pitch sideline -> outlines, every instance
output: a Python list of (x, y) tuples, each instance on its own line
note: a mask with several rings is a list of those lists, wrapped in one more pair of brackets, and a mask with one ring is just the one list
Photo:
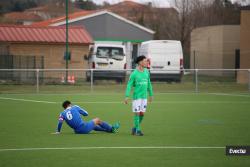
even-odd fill
[(0, 152), (15, 151), (33, 151), (50, 150), (90, 150), (107, 149), (225, 149), (225, 147), (218, 147), (200, 146), (188, 146), (184, 147), (174, 146), (150, 146), (132, 147), (121, 147), (106, 147), (102, 146), (104, 147), (56, 147), (34, 148), (10, 148), (0, 149)]
[[(250, 101), (153, 101), (153, 103), (160, 104), (194, 104), (246, 104), (250, 103)], [(61, 102), (48, 101), (34, 100), (28, 99), (10, 98), (4, 97), (0, 97), (0, 100), (8, 100), (19, 101), (30, 102), (39, 103), (56, 104), (60, 104)], [(86, 102), (80, 101), (71, 101), (74, 103), (79, 104), (77, 103), (84, 104), (101, 104), (99, 103), (106, 104), (121, 104), (124, 102), (120, 101), (84, 101)]]

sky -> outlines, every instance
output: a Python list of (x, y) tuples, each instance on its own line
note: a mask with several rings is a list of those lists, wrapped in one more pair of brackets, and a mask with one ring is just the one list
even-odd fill
[[(131, 0), (139, 3), (147, 4), (148, 2), (152, 2), (153, 6), (160, 7), (170, 7), (174, 0)], [(110, 3), (111, 4), (118, 3), (124, 0), (93, 0), (94, 2), (98, 4), (102, 4), (105, 1)], [(244, 4), (250, 4), (250, 0), (231, 0), (233, 3), (237, 1), (240, 2), (242, 2)]]
[[(159, 6), (159, 3), (161, 7), (169, 7), (170, 5), (169, 0), (133, 0), (135, 2), (146, 4), (149, 2), (152, 2), (153, 5), (158, 6)], [(118, 3), (124, 0), (93, 0), (95, 3), (100, 4), (101, 4), (105, 1), (110, 3), (111, 4)], [(171, 1), (173, 0), (170, 0)]]

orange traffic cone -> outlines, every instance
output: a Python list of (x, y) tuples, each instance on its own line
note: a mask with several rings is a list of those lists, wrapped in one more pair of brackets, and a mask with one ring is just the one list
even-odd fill
[(71, 76), (69, 75), (67, 79), (67, 82), (70, 83), (71, 83)]
[(71, 83), (74, 84), (75, 84), (75, 78), (73, 74), (71, 78)]

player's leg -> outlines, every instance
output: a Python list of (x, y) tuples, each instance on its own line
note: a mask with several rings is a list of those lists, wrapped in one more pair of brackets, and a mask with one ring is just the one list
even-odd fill
[(91, 132), (93, 130), (100, 130), (101, 132), (101, 128), (95, 127), (101, 123), (101, 120), (99, 118), (95, 118), (90, 121), (84, 124), (85, 125), (81, 127), (75, 131), (76, 133), (83, 134), (87, 134)]
[[(141, 123), (143, 119), (144, 115), (144, 112), (140, 112), (138, 113), (139, 115), (139, 124), (140, 126), (141, 127)], [(142, 132), (141, 128), (139, 129), (141, 130), (136, 130), (135, 135), (139, 136), (143, 136), (144, 134)]]
[(96, 124), (94, 120), (92, 120), (86, 123), (81, 127), (80, 127), (74, 131), (76, 132), (74, 133), (81, 134), (87, 134), (91, 132), (95, 128)]
[(98, 131), (106, 131), (106, 129), (101, 126), (100, 125), (102, 121), (98, 118), (94, 118), (93, 121), (95, 124), (95, 126), (93, 130)]
[(117, 123), (113, 125), (112, 126), (107, 123), (103, 121), (98, 118), (98, 120), (96, 122), (97, 125), (96, 125), (94, 130), (101, 131), (110, 132), (108, 133), (113, 133), (117, 132), (120, 126), (120, 125), (121, 124)]
[(139, 112), (139, 123), (141, 124), (142, 121), (144, 117), (144, 112)]
[(106, 132), (112, 132), (112, 126), (107, 123), (103, 121), (99, 121), (101, 122), (98, 124), (101, 128), (105, 129)]
[(98, 125), (102, 128), (106, 130), (105, 131), (110, 133), (114, 133), (118, 132), (119, 126), (120, 128), (120, 123), (116, 123), (112, 125), (112, 126), (107, 123), (103, 121), (100, 121), (102, 122)]
[(139, 121), (139, 126), (140, 128), (138, 129), (136, 129), (135, 135), (139, 136), (143, 136), (144, 135), (141, 130), (141, 124), (141, 123), (144, 117), (144, 113), (146, 112), (147, 103), (147, 99), (139, 99), (138, 103), (139, 107), (140, 105), (138, 115), (139, 119), (138, 117)]
[(132, 129), (132, 135), (135, 135), (137, 131), (141, 131), (140, 127), (140, 123), (139, 116), (141, 104), (140, 103), (140, 99), (135, 99), (137, 100), (133, 100), (132, 105), (132, 110), (134, 114), (134, 127)]
[(106, 131), (106, 129), (104, 129), (98, 125), (97, 124), (94, 128), (95, 131)]
[[(75, 130), (75, 133), (80, 134), (87, 134), (91, 132), (92, 130), (101, 131), (105, 131), (110, 133), (114, 133), (114, 128), (115, 127), (111, 126), (105, 122), (102, 121), (98, 118), (94, 118), (94, 119), (88, 122), (78, 129)], [(119, 128), (118, 126), (117, 130)]]
[(144, 117), (144, 113), (146, 112), (147, 104), (147, 99), (141, 99), (141, 108), (140, 106), (141, 110), (139, 114), (139, 123), (141, 124), (142, 121)]

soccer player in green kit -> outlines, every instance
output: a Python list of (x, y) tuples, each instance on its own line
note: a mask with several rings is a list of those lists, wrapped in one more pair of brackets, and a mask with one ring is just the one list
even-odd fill
[(148, 66), (148, 61), (146, 57), (144, 56), (138, 56), (136, 60), (136, 64), (138, 64), (137, 68), (131, 73), (127, 86), (125, 96), (125, 104), (128, 104), (128, 99), (130, 95), (131, 88), (134, 87), (133, 95), (132, 110), (134, 113), (134, 126), (132, 129), (132, 135), (141, 136), (143, 136), (140, 125), (143, 119), (144, 115), (145, 111), (146, 112), (147, 105), (148, 91), (149, 93), (149, 102), (153, 101), (152, 100), (153, 92), (151, 83), (150, 78), (150, 74), (146, 67)]

